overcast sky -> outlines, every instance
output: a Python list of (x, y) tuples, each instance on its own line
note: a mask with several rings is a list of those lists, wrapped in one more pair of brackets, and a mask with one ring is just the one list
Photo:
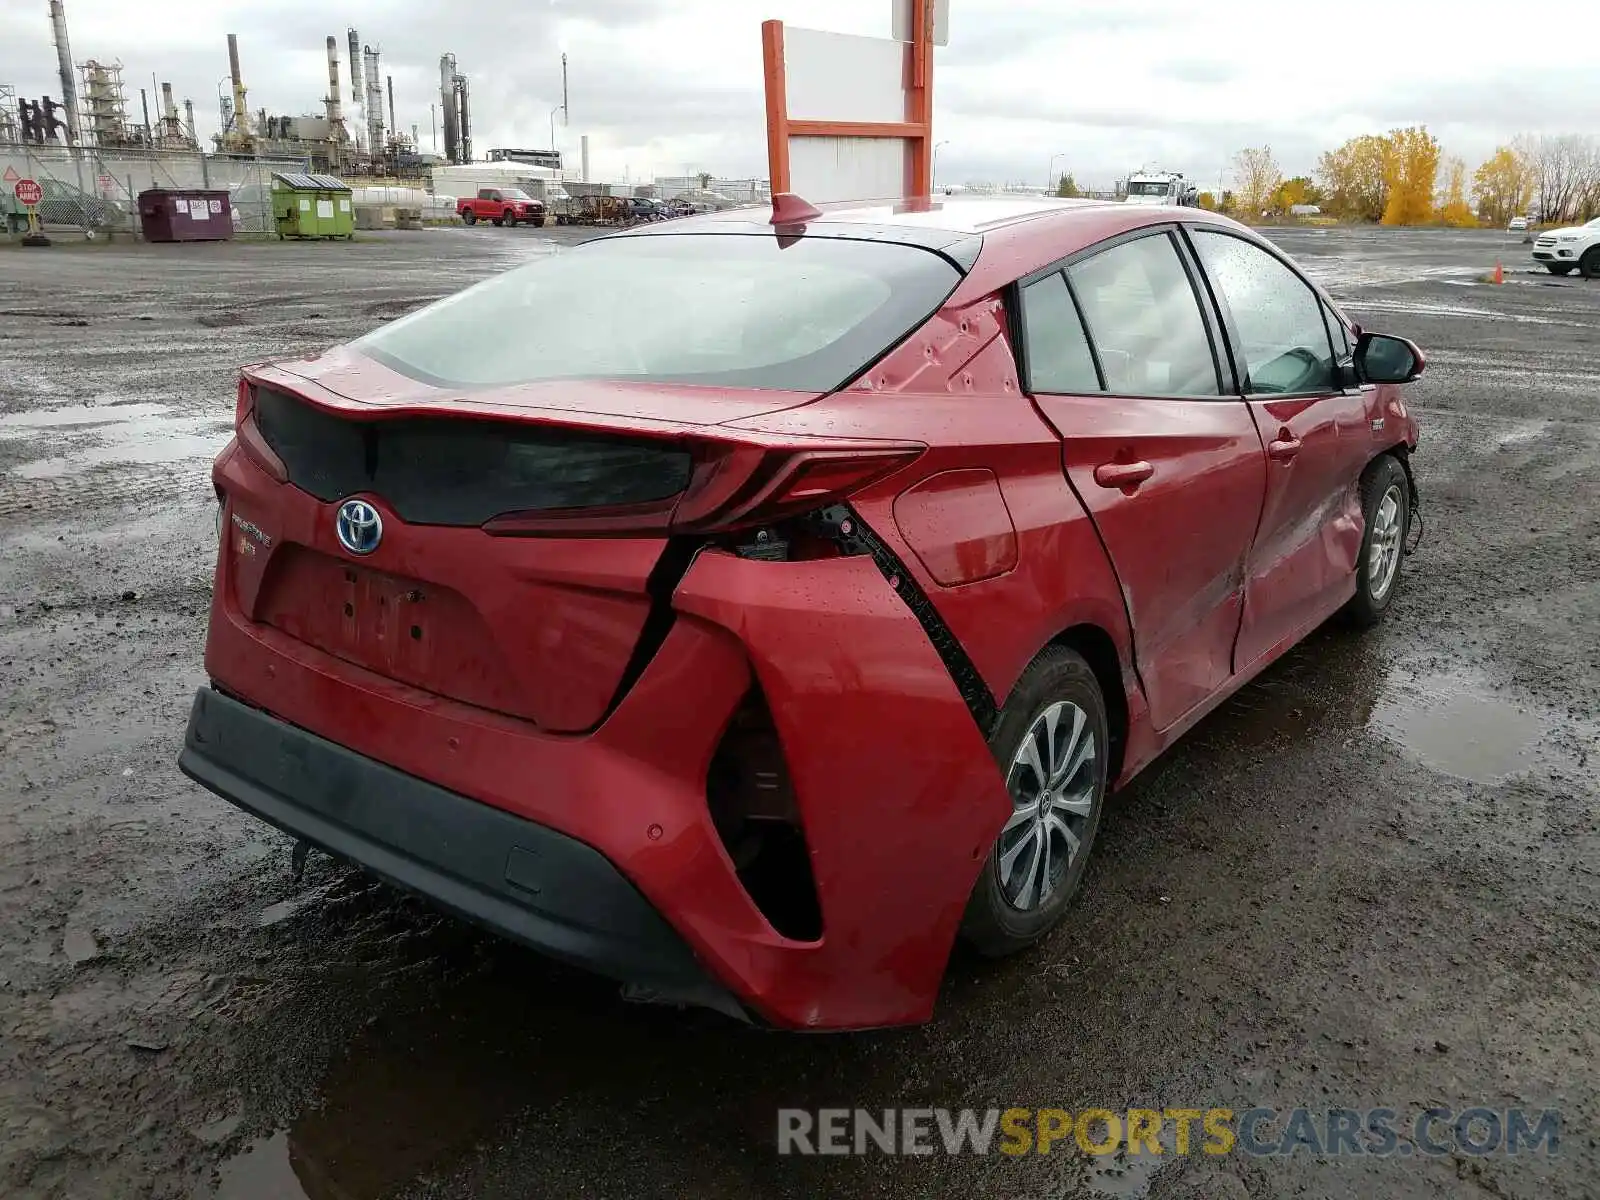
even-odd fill
[[(984, 179), (1042, 182), (1051, 161), (1100, 186), (1146, 164), (1184, 171), (1211, 186), (1240, 146), (1270, 144), (1287, 175), (1310, 170), (1318, 152), (1356, 134), (1421, 122), (1472, 165), (1515, 133), (1600, 131), (1600, 80), (1581, 48), (1600, 44), (1600, 6), (1576, 1), (1542, 10), (1472, 3), (1444, 6), (1433, 0), (1342, 0), (1326, 7), (1243, 0), (1207, 5), (1185, 0), (952, 0), (950, 45), (936, 52), (935, 97), (939, 183)], [(429, 104), (437, 101), (439, 54), (453, 51), (472, 85), (475, 147), (549, 145), (549, 110), (560, 101), (560, 54), (570, 56), (571, 126), (556, 135), (575, 167), (578, 134), (590, 134), (593, 177), (615, 179), (703, 170), (726, 176), (765, 175), (759, 22), (765, 18), (846, 33), (888, 35), (891, 0), (351, 0), (342, 6), (302, 0), (135, 4), (124, 0), (66, 0), (74, 59), (122, 60), (137, 121), (139, 88), (156, 76), (194, 100), (203, 135), (217, 126), (217, 83), (227, 75), (226, 33), (237, 32), (251, 111), (319, 112), (326, 87), (325, 36), (336, 34), (347, 88), (346, 26), (383, 52), (402, 127), (419, 126), (424, 150), (431, 148)], [(26, 96), (60, 95), (46, 0), (7, 0), (0, 8), (0, 79)], [(1533, 44), (1539, 26), (1554, 25), (1559, 7), (1561, 33), (1544, 52)]]

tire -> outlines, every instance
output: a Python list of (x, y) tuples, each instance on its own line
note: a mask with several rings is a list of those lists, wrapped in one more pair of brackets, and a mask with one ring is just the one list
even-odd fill
[(1549, 273), (1554, 275), (1563, 276), (1570, 274), (1574, 267), (1570, 264), (1552, 264), (1546, 264)]
[(504, 225), (504, 217), (495, 217), (490, 219), (493, 226), (500, 227)]
[(475, 225), (477, 218), (475, 211), (468, 209), (461, 214), (465, 224), (469, 226)]
[(1384, 454), (1375, 459), (1364, 472), (1360, 484), (1364, 530), (1356, 574), (1356, 592), (1345, 608), (1347, 616), (1358, 628), (1370, 627), (1382, 619), (1399, 587), (1405, 537), (1410, 525), (1410, 482), (1404, 469), (1394, 455)]
[(1600, 246), (1595, 246), (1586, 251), (1581, 257), (1579, 265), (1580, 272), (1583, 277), (1589, 279), (1600, 278)]
[[(1027, 666), (1002, 710), (990, 745), (1016, 809), (985, 857), (962, 920), (961, 936), (983, 956), (1000, 957), (1020, 951), (1039, 940), (1060, 922), (1080, 886), (1100, 820), (1107, 784), (1109, 737), (1105, 703), (1096, 677), (1084, 659), (1071, 649), (1051, 645)], [(1042, 790), (1052, 796), (1053, 824), (1039, 821), (1037, 798)], [(1051, 787), (1045, 789), (1031, 762), (1037, 758)], [(1049, 890), (1041, 897), (1044, 877), (1049, 879)], [(1045, 877), (1045, 850), (1051, 854)]]

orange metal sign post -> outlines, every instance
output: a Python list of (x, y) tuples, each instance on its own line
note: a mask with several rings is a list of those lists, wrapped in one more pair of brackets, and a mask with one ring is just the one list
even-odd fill
[(913, 39), (905, 47), (905, 120), (898, 122), (791, 119), (788, 109), (788, 84), (785, 61), (784, 25), (773, 19), (762, 23), (762, 38), (770, 183), (773, 195), (791, 191), (790, 138), (880, 138), (904, 140), (908, 146), (904, 195), (908, 198), (929, 198), (932, 190), (932, 82), (934, 31), (934, 0), (911, 0)]

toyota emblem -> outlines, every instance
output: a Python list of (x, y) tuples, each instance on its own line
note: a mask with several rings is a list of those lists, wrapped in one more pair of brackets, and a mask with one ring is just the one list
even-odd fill
[(382, 538), (383, 529), (381, 517), (373, 505), (361, 500), (351, 499), (341, 504), (336, 517), (336, 535), (343, 548), (355, 556), (371, 554), (378, 546)]

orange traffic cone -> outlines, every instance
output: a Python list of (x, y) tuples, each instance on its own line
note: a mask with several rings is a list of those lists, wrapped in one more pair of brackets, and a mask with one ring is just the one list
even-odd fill
[(1497, 285), (1504, 284), (1504, 274), (1503, 265), (1497, 261), (1492, 277), (1492, 282)]

